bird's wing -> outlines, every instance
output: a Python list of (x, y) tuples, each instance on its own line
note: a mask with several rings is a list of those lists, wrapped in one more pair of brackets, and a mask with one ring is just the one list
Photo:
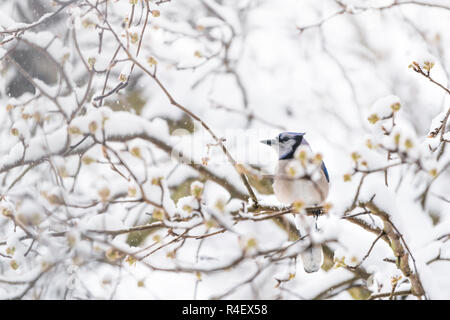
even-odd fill
[(321, 168), (324, 173), (328, 183), (329, 182), (330, 182), (328, 171), (326, 167), (324, 162), (322, 160)]

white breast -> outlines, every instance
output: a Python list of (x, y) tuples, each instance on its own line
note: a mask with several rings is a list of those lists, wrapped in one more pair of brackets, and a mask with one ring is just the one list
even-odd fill
[(277, 172), (274, 178), (273, 188), (276, 196), (279, 201), (285, 204), (290, 204), (296, 201), (301, 201), (308, 207), (320, 205), (324, 202), (328, 194), (329, 186), (325, 175), (320, 168), (316, 169), (320, 171), (320, 179), (313, 181), (306, 179), (295, 179), (287, 177), (285, 169), (287, 164), (291, 161), (297, 161), (295, 160), (279, 160), (278, 165)]

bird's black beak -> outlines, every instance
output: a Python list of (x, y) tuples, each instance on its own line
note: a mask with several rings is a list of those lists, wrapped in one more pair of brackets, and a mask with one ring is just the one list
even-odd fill
[(269, 146), (275, 145), (276, 143), (277, 142), (273, 139), (270, 139), (266, 140), (261, 140), (260, 142)]

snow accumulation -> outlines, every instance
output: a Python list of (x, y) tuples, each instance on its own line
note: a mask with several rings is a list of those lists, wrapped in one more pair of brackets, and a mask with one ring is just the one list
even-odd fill
[[(450, 299), (450, 215), (450, 164), (449, 97), (450, 22), (446, 0), (404, 3), (380, 1), (282, 1), (219, 0), (149, 2), (150, 12), (143, 1), (110, 1), (91, 7), (95, 1), (71, 3), (50, 19), (61, 4), (35, 1), (0, 2), (0, 271), (0, 298), (87, 299), (362, 299), (372, 298), (393, 299)], [(299, 147), (285, 171), (292, 179), (310, 176), (314, 183), (320, 180), (322, 160), (326, 165), (330, 178), (328, 198), (321, 204), (323, 214), (315, 218), (299, 199), (290, 207), (283, 205), (272, 192), (279, 154), (259, 141), (276, 138), (282, 132), (303, 132), (312, 149)], [(312, 243), (323, 246), (324, 261), (318, 272), (306, 273), (300, 256)], [(382, 230), (392, 230), (399, 237), (393, 238)], [(370, 211), (375, 205), (379, 214)]]

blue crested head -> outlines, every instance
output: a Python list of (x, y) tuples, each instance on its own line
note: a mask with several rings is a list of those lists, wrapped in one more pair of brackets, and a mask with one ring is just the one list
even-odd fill
[(273, 147), (278, 151), (280, 160), (285, 159), (292, 159), (296, 149), (302, 144), (308, 144), (304, 138), (305, 133), (289, 132), (282, 132), (274, 139), (264, 140), (260, 142)]
[(305, 133), (289, 132), (281, 132), (278, 137), (278, 142), (279, 160), (292, 159), (296, 150), (299, 146), (303, 144), (308, 144), (304, 138)]
[(283, 132), (279, 134), (278, 138), (279, 142), (290, 140), (297, 140), (301, 141), (303, 137), (305, 134), (305, 132), (301, 133), (293, 132)]
[[(303, 145), (310, 146), (304, 137), (306, 133), (304, 132), (282, 132), (274, 139), (264, 140), (260, 142), (273, 147), (278, 151), (279, 156), (279, 160), (286, 160), (293, 159), (295, 152), (299, 146)], [(329, 182), (329, 174), (324, 162), (322, 162), (321, 168), (328, 182)]]

